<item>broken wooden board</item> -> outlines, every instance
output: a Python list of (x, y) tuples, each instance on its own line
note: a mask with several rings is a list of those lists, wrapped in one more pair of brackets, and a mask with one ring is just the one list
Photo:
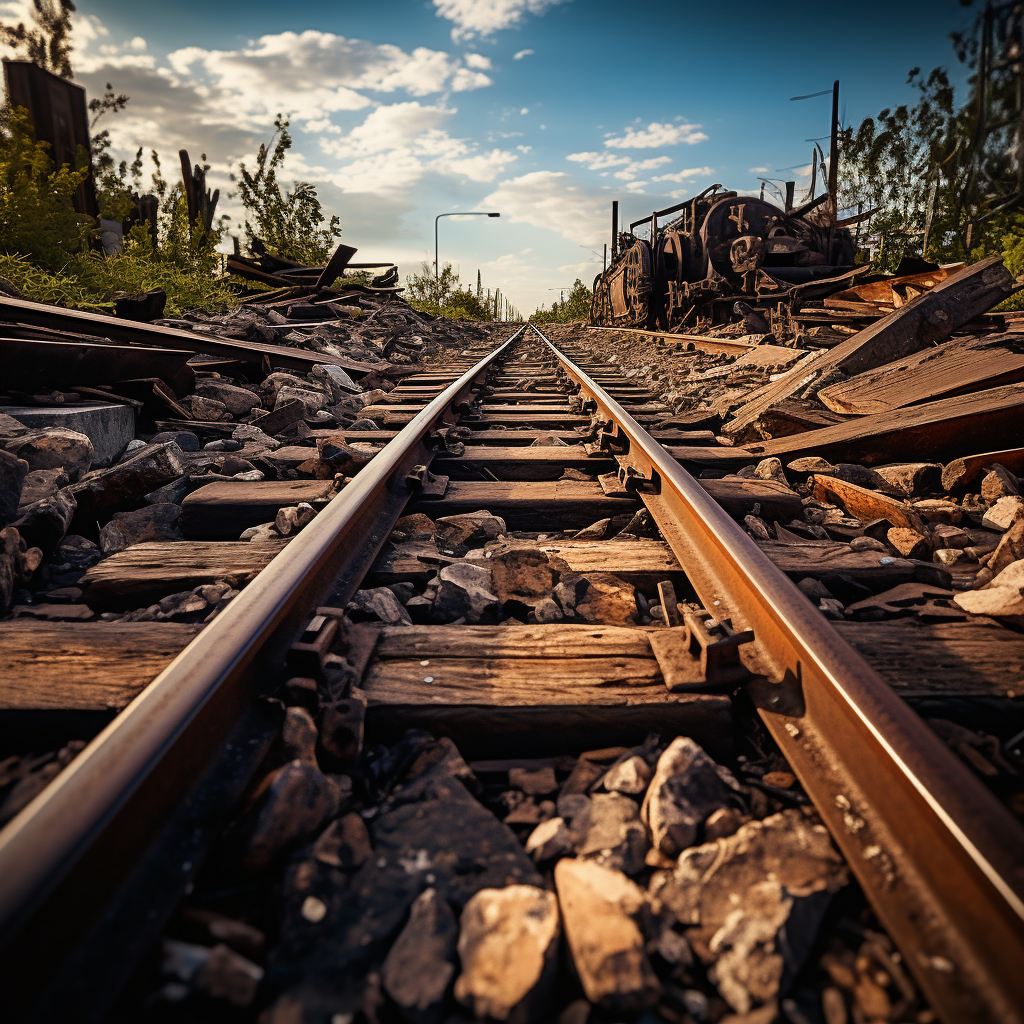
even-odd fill
[(999, 464), (1017, 475), (1024, 473), (1024, 448), (1013, 448), (967, 456), (952, 461), (943, 468), (942, 477), (942, 488), (948, 492), (956, 488), (970, 486), (990, 465)]
[(84, 574), (78, 585), (84, 589), (83, 601), (96, 611), (113, 611), (145, 607), (168, 595), (223, 580), (228, 577), (249, 578), (263, 569), (286, 546), (287, 540), (262, 542), (150, 542), (133, 545), (102, 560)]
[(868, 464), (920, 461), (948, 461), (983, 446), (995, 447), (1024, 443), (1024, 385), (1016, 384), (968, 395), (956, 396), (873, 416), (865, 416), (835, 426), (769, 441), (750, 442), (744, 447), (757, 457), (818, 455), (833, 462), (862, 462)]
[(236, 540), (242, 531), (250, 527), (273, 521), (281, 508), (307, 502), (318, 508), (325, 506), (334, 481), (326, 480), (288, 480), (259, 482), (219, 481), (204, 485), (186, 496), (181, 505), (180, 529), (187, 538), (201, 540)]
[(202, 629), (201, 625), (170, 623), (42, 623), (19, 620), (0, 624), (0, 676), (5, 681), (0, 690), (0, 710), (37, 711), (77, 710), (86, 711), (122, 710), (181, 652)]
[(833, 370), (857, 374), (918, 351), (944, 338), (978, 314), (986, 311), (1013, 291), (1015, 281), (998, 256), (962, 269), (913, 301), (852, 336), (834, 348), (800, 363), (790, 373), (752, 394), (731, 422), (723, 426), (723, 433), (744, 442), (760, 416), (774, 405), (790, 397), (806, 385), (811, 374), (819, 380)]
[[(388, 363), (364, 363), (345, 357), (291, 347), (237, 340), (204, 333), (187, 331), (18, 299), (0, 293), (0, 320), (78, 333), (125, 343), (145, 342), (167, 348), (209, 354), (259, 363), (265, 358), (272, 367), (309, 372), (316, 364), (335, 364), (358, 377), (374, 371), (381, 375), (392, 366)], [(296, 322), (296, 327), (303, 326), (302, 322)]]
[[(53, 335), (44, 339), (33, 339), (21, 337), (0, 337), (0, 358), (2, 362), (5, 387), (32, 393), (60, 388), (66, 389), (145, 378), (158, 378), (188, 390), (194, 385), (194, 374), (186, 365), (191, 352), (172, 348), (135, 345), (120, 345), (77, 338), (62, 338), (55, 332), (45, 332)], [(6, 333), (0, 325), (0, 334)]]
[(643, 630), (620, 627), (576, 625), (519, 626), (521, 625), (385, 627), (361, 685), (368, 697), (367, 729), (380, 735), (399, 735), (407, 728), (421, 728), (453, 738), (465, 756), (499, 756), (507, 749), (518, 755), (627, 743), (653, 729), (664, 735), (689, 735), (709, 751), (720, 751), (730, 742), (729, 698), (704, 694), (669, 694)]
[(1020, 694), (1020, 681), (1024, 676), (1024, 636), (1001, 627), (978, 622), (952, 623), (924, 623), (911, 618), (876, 622), (836, 622), (832, 624), (842, 636), (894, 690), (904, 697), (953, 696), (1005, 696), (1010, 689)]
[(884, 518), (894, 526), (922, 531), (923, 524), (920, 516), (904, 503), (880, 492), (847, 482), (839, 478), (816, 473), (811, 479), (814, 498), (822, 503), (839, 505), (852, 516), (866, 523)]
[(937, 348), (930, 348), (824, 388), (816, 394), (818, 398), (832, 412), (858, 415), (876, 414), (958, 393), (995, 387), (1024, 380), (1024, 355), (1001, 344), (1009, 336), (986, 336), (946, 342)]

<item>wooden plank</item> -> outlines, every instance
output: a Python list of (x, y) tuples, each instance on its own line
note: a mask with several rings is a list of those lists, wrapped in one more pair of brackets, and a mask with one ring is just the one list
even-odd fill
[(326, 504), (328, 494), (334, 485), (332, 480), (287, 480), (254, 482), (219, 481), (204, 485), (185, 497), (181, 505), (180, 529), (187, 538), (235, 540), (246, 528), (273, 521), (279, 509), (306, 501), (319, 508)]
[(747, 450), (760, 457), (790, 455), (819, 455), (834, 462), (863, 462), (867, 464), (925, 461), (948, 461), (987, 444), (992, 447), (1024, 444), (1024, 385), (1016, 384), (968, 395), (952, 397), (879, 415), (863, 417), (838, 425), (769, 441), (747, 443)]
[[(685, 733), (709, 749), (721, 751), (730, 744), (729, 698), (705, 694), (678, 695), (667, 692), (649, 646), (645, 655), (609, 653), (608, 646), (623, 643), (622, 650), (642, 650), (642, 641), (627, 637), (607, 627), (498, 626), (472, 628), (472, 644), (462, 626), (440, 632), (436, 627), (387, 628), (361, 684), (368, 697), (367, 728), (383, 736), (397, 735), (408, 728), (422, 728), (454, 738), (466, 756), (500, 756), (508, 749), (518, 756), (550, 750), (582, 749), (634, 741), (652, 730), (671, 735)], [(452, 656), (448, 646), (453, 643), (468, 656)], [(401, 645), (394, 649), (401, 656), (388, 657), (389, 644)], [(580, 651), (578, 656), (553, 654), (558, 651)], [(397, 630), (409, 635), (392, 639)]]
[(819, 378), (834, 370), (857, 374), (922, 349), (944, 338), (978, 314), (987, 310), (1013, 291), (1013, 278), (1003, 265), (1000, 257), (993, 257), (964, 268), (916, 299), (854, 335), (834, 348), (800, 364), (786, 376), (754, 392), (731, 422), (722, 428), (729, 436), (744, 440), (758, 418), (772, 406), (790, 397), (805, 386), (808, 375), (813, 372)]
[(201, 631), (202, 625), (167, 623), (42, 623), (18, 620), (0, 624), (0, 676), (4, 681), (0, 691), (0, 710), (34, 711), (83, 710), (89, 711), (122, 710)]
[(0, 359), (3, 363), (5, 388), (32, 391), (41, 389), (69, 388), (148, 378), (159, 378), (172, 383), (183, 370), (187, 376), (192, 376), (186, 365), (191, 352), (159, 347), (115, 344), (62, 337), (55, 334), (51, 338), (39, 339), (0, 337)]
[[(440, 625), (382, 628), (374, 654), (378, 660), (397, 659), (422, 659), (442, 652), (447, 659), (595, 659), (609, 657), (650, 661), (653, 657), (648, 637), (649, 629), (619, 626), (576, 624), (524, 625), (511, 623), (498, 626), (464, 625), (452, 626)], [(651, 678), (657, 669), (649, 665), (644, 671), (643, 679)]]
[(478, 479), (490, 473), (503, 480), (558, 480), (567, 467), (593, 475), (614, 471), (617, 465), (611, 455), (590, 458), (582, 445), (569, 446), (509, 447), (487, 446), (468, 446), (462, 456), (454, 456), (441, 452), (431, 464), (431, 472), (447, 475), (453, 479)]
[(734, 472), (744, 466), (757, 463), (761, 457), (751, 454), (747, 449), (739, 447), (715, 446), (700, 447), (688, 446), (665, 446), (671, 456), (685, 466), (690, 466)]
[(923, 525), (920, 516), (902, 502), (879, 492), (850, 483), (835, 477), (817, 474), (812, 477), (813, 497), (826, 504), (838, 504), (852, 516), (864, 522), (871, 522), (878, 519), (885, 519), (897, 527), (921, 530)]
[[(442, 499), (415, 498), (409, 510), (424, 512), (432, 516), (448, 515), (485, 509), (508, 520), (511, 528), (532, 529), (566, 529), (585, 526), (597, 520), (636, 510), (639, 506), (635, 498), (606, 496), (598, 483), (565, 480), (532, 482), (512, 481), (453, 481)], [(697, 481), (729, 514), (739, 518), (751, 512), (755, 504), (761, 505), (761, 516), (770, 521), (787, 522), (801, 513), (803, 505), (799, 495), (776, 481), (747, 480), (735, 477)]]
[(0, 319), (42, 327), (57, 328), (125, 343), (144, 341), (150, 345), (239, 359), (249, 362), (260, 362), (265, 356), (272, 367), (308, 371), (315, 365), (325, 363), (337, 365), (358, 377), (375, 371), (381, 374), (391, 369), (391, 364), (384, 362), (374, 364), (362, 362), (324, 352), (311, 352), (304, 349), (231, 339), (209, 334), (188, 331), (16, 299), (0, 292)]
[(286, 545), (287, 540), (260, 542), (152, 542), (133, 545), (102, 560), (86, 572), (79, 582), (84, 591), (83, 601), (98, 612), (145, 607), (165, 596), (222, 580), (229, 576), (249, 576), (262, 570)]
[(898, 619), (873, 623), (833, 622), (840, 635), (903, 697), (954, 696), (1006, 696), (1011, 689), (1019, 696), (1024, 675), (1024, 636), (1001, 627), (974, 622), (956, 623), (924, 623), (914, 619)]
[[(668, 545), (664, 542), (651, 540), (612, 540), (592, 541), (567, 539), (538, 542), (536, 546), (565, 562), (573, 572), (609, 572), (636, 586), (653, 587), (673, 573), (681, 573), (682, 569)], [(386, 544), (371, 569), (369, 578), (378, 586), (405, 580), (424, 582), (435, 573), (439, 565), (451, 564), (459, 559), (440, 555), (432, 541), (407, 541)]]
[(834, 412), (859, 415), (876, 414), (956, 393), (1014, 383), (1024, 379), (1024, 353), (1015, 352), (999, 343), (1010, 336), (989, 337), (947, 342), (935, 350), (931, 348), (858, 375), (817, 392), (818, 399)]
[(844, 575), (875, 590), (886, 589), (917, 579), (918, 564), (909, 559), (895, 558), (884, 564), (880, 561), (886, 554), (877, 550), (856, 552), (851, 550), (848, 545), (839, 542), (810, 540), (795, 544), (758, 540), (758, 547), (784, 572), (796, 581), (808, 577), (821, 580)]
[(532, 482), (512, 481), (453, 481), (449, 482), (444, 498), (434, 499), (415, 496), (407, 508), (407, 512), (424, 512), (433, 518), (487, 509), (492, 514), (503, 517), (512, 529), (560, 530), (583, 527), (601, 519), (634, 512), (641, 506), (635, 498), (608, 497), (597, 483), (564, 480)]
[(944, 467), (942, 475), (942, 486), (947, 491), (967, 486), (974, 482), (988, 466), (999, 464), (1016, 474), (1024, 473), (1024, 448), (1011, 448), (963, 457), (952, 461)]

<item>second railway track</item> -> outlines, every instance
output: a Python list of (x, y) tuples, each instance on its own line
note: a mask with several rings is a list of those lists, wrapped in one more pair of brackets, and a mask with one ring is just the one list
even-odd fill
[[(932, 1009), (906, 998), (921, 1020), (1019, 1022), (1024, 1001), (1024, 830), (892, 688), (895, 663), (903, 690), (912, 690), (913, 657), (870, 657), (886, 624), (875, 622), (867, 645), (852, 622), (835, 629), (792, 581), (814, 571), (780, 555), (777, 566), (740, 525), (746, 516), (784, 524), (802, 513), (800, 498), (775, 480), (693, 477), (683, 466), (730, 470), (730, 452), (701, 431), (662, 425), (670, 410), (590, 351), (558, 345), (528, 324), (488, 351), (467, 351), (404, 379), (383, 404), (363, 410), (379, 430), (335, 433), (384, 446), (27, 808), (0, 833), (0, 978), (15, 1019), (131, 1019), (152, 1003), (161, 935), (181, 1006), (163, 988), (159, 1010), (170, 1019), (205, 1019), (233, 998), (208, 981), (198, 1011), (187, 1002), (220, 934), (210, 921), (236, 921), (220, 958), (249, 954), (251, 991), (230, 1012), (279, 1024), (400, 1019), (402, 987), (387, 966), (413, 900), (434, 888), (464, 913), (456, 997), (478, 1015), (554, 1021), (581, 987), (598, 1013), (681, 1021), (712, 1019), (672, 991), (701, 992), (702, 976), (672, 961), (667, 934), (686, 937), (713, 977), (726, 978), (722, 949), (683, 908), (672, 829), (641, 795), (670, 777), (675, 737), (687, 737), (736, 770), (741, 784), (717, 806), (661, 813), (687, 820), (685, 848), (707, 840), (724, 857), (733, 834), (757, 845), (761, 820), (810, 821), (808, 797)], [(473, 976), (473, 955), (501, 938), (473, 937), (465, 906), (513, 883), (554, 888), (578, 982), (537, 976), (501, 1014), (510, 985)], [(572, 916), (572, 881), (526, 841), (543, 875), (513, 840), (556, 818), (566, 823), (564, 852), (639, 879), (661, 917), (603, 974)], [(245, 579), (254, 548), (231, 543), (241, 531), (326, 488), (317, 481), (211, 485), (193, 492), (182, 507), (197, 545), (224, 543), (222, 569)], [(626, 801), (623, 850), (589, 849), (567, 798), (591, 800), (599, 791)], [(199, 570), (181, 552), (124, 552), (140, 603)], [(742, 731), (764, 727), (800, 784), (760, 784)], [(394, 824), (415, 788), (449, 834), (403, 836)], [(776, 997), (740, 970), (733, 988), (719, 986), (732, 1011), (747, 1013)], [(499, 820), (474, 802), (462, 813), (463, 778), (480, 792), (520, 793)], [(778, 922), (747, 951), (769, 973), (782, 965)], [(358, 840), (334, 835), (355, 814), (376, 847), (357, 864), (343, 862)], [(644, 777), (639, 784), (604, 785), (607, 768), (626, 765)], [(726, 809), (734, 824), (705, 828), (713, 813)], [(474, 828), (492, 845), (472, 861)], [(456, 1012), (444, 983), (435, 1009)], [(92, 584), (116, 588), (114, 564)], [(766, 859), (764, 880), (786, 872)], [(386, 907), (374, 904), (375, 890), (391, 891)], [(251, 937), (271, 933), (270, 953)]]

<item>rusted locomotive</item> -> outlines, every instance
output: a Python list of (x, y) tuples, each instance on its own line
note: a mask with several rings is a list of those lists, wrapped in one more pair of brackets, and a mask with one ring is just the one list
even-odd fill
[[(791, 300), (795, 292), (820, 296), (846, 286), (854, 264), (854, 241), (848, 229), (835, 225), (826, 195), (788, 212), (758, 197), (742, 196), (716, 183), (693, 198), (628, 225), (630, 230), (618, 232), (617, 204), (613, 204), (613, 242), (610, 266), (595, 279), (591, 320), (594, 325), (642, 327), (667, 330), (703, 323), (723, 323), (739, 313), (767, 322), (768, 314)], [(650, 225), (646, 237), (636, 237), (633, 230), (642, 224)], [(658, 220), (678, 215), (662, 226)]]

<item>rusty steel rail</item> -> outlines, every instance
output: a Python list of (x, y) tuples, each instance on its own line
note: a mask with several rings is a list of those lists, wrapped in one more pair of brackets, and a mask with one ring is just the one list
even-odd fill
[[(455, 408), (484, 383), (488, 370), (523, 333), (522, 327), (433, 399), (319, 514), (36, 799), (0, 832), (0, 984), (8, 1021), (36, 1011), (33, 1006), (102, 915), (163, 830), (168, 819), (204, 779), (239, 717), (283, 670), (284, 656), (318, 605), (347, 603), (414, 492), (406, 475), (431, 461), (427, 438), (436, 426), (456, 422)], [(184, 890), (199, 864), (183, 863), (173, 899)], [(91, 1020), (90, 1008), (82, 1007), (76, 1019)], [(249, 776), (244, 774), (236, 789), (243, 790)]]
[(615, 400), (536, 329), (559, 367), (579, 387), (585, 408), (610, 425), (605, 434), (620, 464), (636, 474), (631, 479), (706, 608), (755, 634), (754, 653), (743, 658), (756, 674), (748, 689), (762, 719), (791, 764), (936, 1012), (946, 1024), (1021, 1024), (1024, 1011), (1024, 829), (924, 723), (837, 633), (820, 613), (708, 494)]
[(759, 346), (743, 342), (730, 340), (726, 338), (716, 338), (699, 335), (676, 334), (671, 332), (655, 331), (641, 328), (608, 326), (588, 326), (587, 330), (597, 332), (618, 332), (656, 339), (660, 338), (677, 343), (692, 344), (697, 350), (715, 354), (742, 355), (757, 348)]

